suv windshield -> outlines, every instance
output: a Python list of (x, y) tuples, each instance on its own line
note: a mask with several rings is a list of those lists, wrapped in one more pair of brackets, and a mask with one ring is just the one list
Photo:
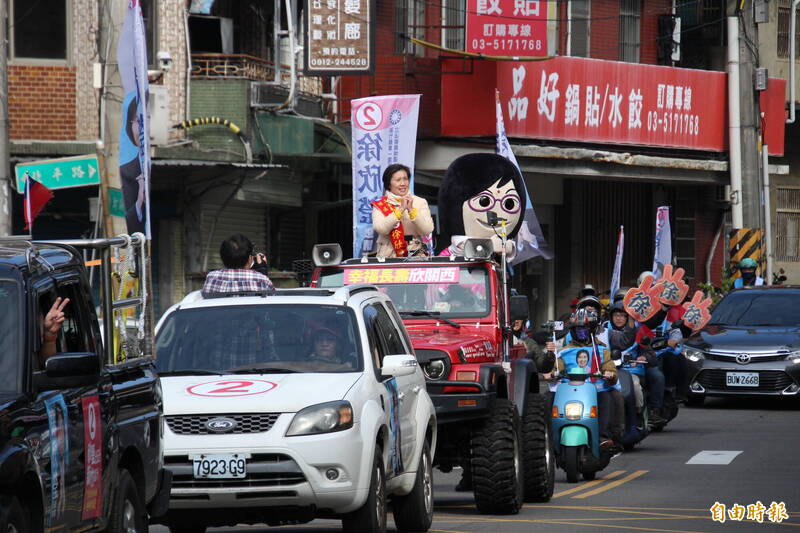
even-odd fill
[(22, 314), (19, 308), (20, 291), (17, 283), (5, 280), (0, 280), (0, 318), (0, 392), (18, 392), (20, 380), (19, 372), (22, 360), (22, 352), (20, 348), (21, 332), (21, 318)]
[(414, 264), (409, 266), (399, 265), (372, 267), (355, 267), (322, 272), (318, 283), (319, 287), (328, 288), (359, 283), (367, 283), (376, 285), (391, 298), (400, 313), (423, 312), (435, 313), (436, 317), (451, 318), (473, 318), (486, 316), (490, 309), (489, 279), (484, 266), (419, 265)]
[(758, 326), (793, 327), (800, 326), (800, 309), (796, 304), (799, 294), (795, 291), (789, 291), (782, 289), (774, 290), (747, 290), (732, 292), (722, 299), (713, 311), (710, 323), (722, 325), (751, 327)]
[(307, 372), (329, 373), (361, 371), (363, 366), (354, 312), (341, 306), (295, 305), (239, 305), (177, 310), (167, 317), (156, 336), (156, 368), (161, 373), (254, 373)]

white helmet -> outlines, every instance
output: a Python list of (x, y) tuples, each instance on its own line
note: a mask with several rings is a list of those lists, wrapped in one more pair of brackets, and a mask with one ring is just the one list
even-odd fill
[(639, 276), (637, 281), (637, 285), (640, 286), (648, 275), (651, 276), (655, 277), (654, 273), (651, 271), (643, 271)]

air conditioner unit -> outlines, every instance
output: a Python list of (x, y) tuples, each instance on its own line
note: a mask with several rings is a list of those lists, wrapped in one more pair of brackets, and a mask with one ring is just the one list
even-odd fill
[(148, 113), (149, 116), (150, 136), (151, 145), (155, 146), (168, 144), (169, 139), (170, 122), (169, 109), (169, 95), (166, 86), (154, 85), (150, 85), (149, 90)]

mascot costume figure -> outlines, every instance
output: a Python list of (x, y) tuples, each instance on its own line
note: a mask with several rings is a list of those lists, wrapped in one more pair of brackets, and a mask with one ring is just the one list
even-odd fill
[(500, 155), (479, 153), (461, 156), (452, 162), (445, 173), (438, 197), (438, 204), (440, 224), (439, 255), (463, 255), (463, 243), (468, 238), (490, 238), (494, 245), (494, 251), (498, 253), (503, 249), (501, 235), (503, 221), (507, 237), (506, 251), (510, 260), (516, 254), (516, 248), (513, 239), (519, 231), (523, 219), (526, 194), (520, 172), (510, 161)]

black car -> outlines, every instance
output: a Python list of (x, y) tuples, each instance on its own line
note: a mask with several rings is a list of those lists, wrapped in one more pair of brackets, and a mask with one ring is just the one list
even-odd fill
[[(168, 502), (171, 474), (163, 468), (161, 390), (151, 357), (141, 357), (115, 362), (110, 345), (104, 345), (81, 254), (69, 245), (34, 243), (0, 237), (0, 532), (37, 533), (44, 531), (105, 531), (109, 533), (145, 533), (148, 517), (165, 513)], [(47, 343), (55, 349), (43, 350), (43, 319), (57, 298), (69, 298), (62, 326)], [(109, 247), (128, 243), (127, 238), (81, 241), (100, 252), (106, 265), (110, 262)], [(105, 311), (125, 305), (125, 301), (114, 301), (103, 297)], [(111, 295), (110, 270), (103, 275), (104, 294)], [(110, 338), (110, 319), (105, 321), (106, 339)]]
[(795, 396), (800, 392), (800, 305), (800, 286), (772, 286), (767, 287), (750, 287), (732, 291), (721, 300), (714, 309), (709, 323), (686, 342), (684, 352), (689, 364), (689, 404), (700, 405), (707, 396), (750, 395)]

